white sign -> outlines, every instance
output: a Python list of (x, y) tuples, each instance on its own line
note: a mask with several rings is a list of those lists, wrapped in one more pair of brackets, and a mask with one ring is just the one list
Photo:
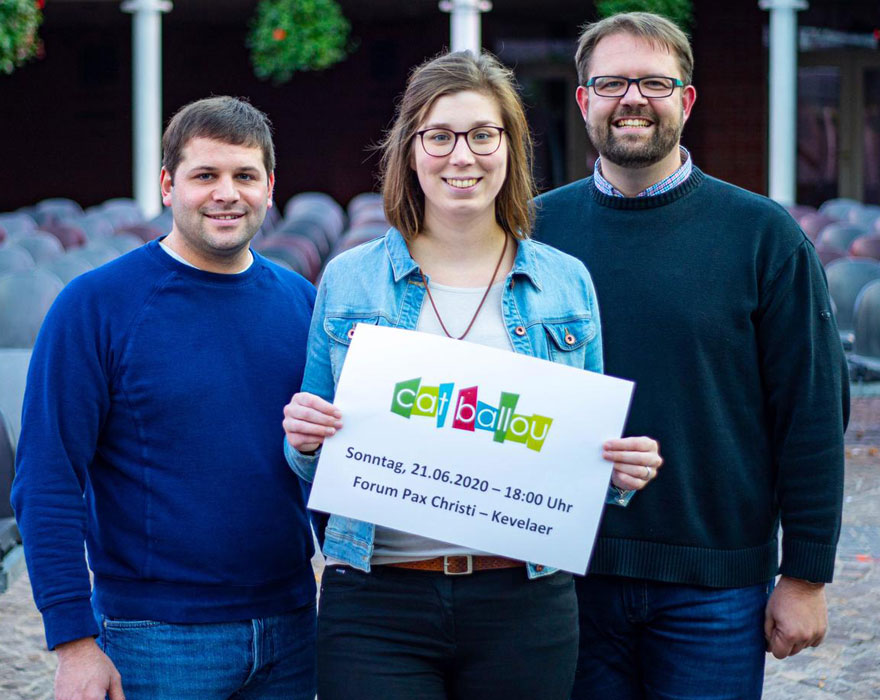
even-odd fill
[(347, 355), (333, 403), (342, 411), (344, 427), (324, 443), (308, 507), (488, 552), (580, 573), (585, 573), (610, 480), (611, 464), (601, 458), (603, 441), (621, 435), (633, 387), (631, 382), (480, 345), (412, 331), (359, 324)]

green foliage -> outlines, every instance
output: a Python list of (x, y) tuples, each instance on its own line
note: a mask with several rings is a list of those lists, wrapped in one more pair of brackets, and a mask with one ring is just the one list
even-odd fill
[(277, 84), (289, 81), (296, 71), (320, 70), (325, 69), (343, 60), (348, 52), (350, 25), (335, 0), (261, 0), (251, 23), (247, 44), (251, 51), (251, 61), (256, 75), (263, 80), (270, 79)]
[(600, 17), (604, 18), (617, 13), (638, 11), (649, 12), (663, 16), (673, 21), (681, 28), (686, 31), (690, 28), (693, 19), (692, 10), (692, 0), (596, 0), (596, 7)]
[(42, 2), (33, 0), (0, 0), (0, 71), (7, 74), (12, 73), (14, 69), (33, 57), (41, 50), (41, 44), (37, 35), (37, 29), (42, 21)]

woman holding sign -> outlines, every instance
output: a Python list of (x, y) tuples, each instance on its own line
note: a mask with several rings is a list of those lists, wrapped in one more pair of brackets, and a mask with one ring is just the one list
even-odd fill
[[(432, 59), (412, 72), (394, 123), (382, 146), (382, 186), (386, 215), (393, 226), (385, 236), (340, 255), (327, 266), (317, 295), (303, 388), (285, 408), (286, 453), (292, 469), (311, 482), (321, 442), (342, 427), (342, 415), (331, 403), (355, 324), (363, 322), (439, 334), (602, 372), (602, 352), (598, 310), (590, 276), (578, 260), (528, 239), (532, 212), (531, 139), (511, 72), (490, 56), (459, 52)], [(333, 515), (326, 529), (318, 640), (318, 687), (320, 700), (446, 698), (567, 699), (573, 681), (578, 642), (576, 599), (571, 574)], [(603, 456), (615, 465), (607, 503), (626, 505), (630, 492), (646, 486), (662, 462), (656, 442), (645, 437), (610, 440)]]

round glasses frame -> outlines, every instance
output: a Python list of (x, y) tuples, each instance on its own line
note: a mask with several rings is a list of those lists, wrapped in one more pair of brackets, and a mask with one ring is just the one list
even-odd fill
[[(439, 128), (434, 128), (417, 131), (416, 134), (419, 138), (422, 148), (426, 154), (432, 157), (445, 157), (451, 154), (455, 150), (459, 137), (463, 136), (468, 149), (475, 155), (482, 156), (494, 154), (500, 147), (505, 130), (503, 127), (491, 126), (479, 126), (466, 131), (457, 132), (449, 129)], [(490, 131), (497, 132), (498, 136), (497, 142), (492, 150), (484, 151), (475, 150), (471, 140), (471, 134), (480, 131)], [(425, 144), (425, 134), (432, 132), (440, 132), (454, 136), (448, 149), (440, 149), (434, 148), (435, 152), (431, 152)], [(443, 152), (436, 152), (439, 150)]]
[[(592, 87), (595, 94), (601, 97), (611, 97), (616, 98), (623, 97), (628, 91), (631, 85), (635, 84), (641, 96), (647, 99), (661, 99), (671, 96), (676, 88), (685, 86), (684, 82), (679, 79), (667, 76), (647, 76), (639, 78), (630, 78), (623, 76), (594, 76), (587, 81), (584, 87)], [(643, 87), (643, 81), (661, 81), (669, 83), (668, 88), (665, 84), (660, 88), (648, 90), (648, 95)], [(596, 81), (606, 81), (609, 80), (617, 81), (622, 85), (617, 89), (611, 89), (603, 88), (601, 92)]]

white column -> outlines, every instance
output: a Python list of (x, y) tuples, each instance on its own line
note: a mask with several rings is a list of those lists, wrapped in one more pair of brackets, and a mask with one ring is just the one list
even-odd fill
[(477, 56), (481, 49), (481, 23), (480, 14), (492, 10), (492, 3), (488, 0), (441, 0), (439, 6), (442, 11), (450, 14), (450, 52), (469, 50)]
[(796, 12), (807, 8), (808, 4), (805, 0), (759, 0), (759, 8), (770, 11), (769, 57), (769, 197), (783, 204), (794, 204), (796, 196), (797, 92), (797, 61), (798, 49)]
[(133, 103), (132, 107), (133, 127), (133, 167), (134, 197), (149, 220), (162, 212), (159, 175), (161, 167), (162, 101), (162, 72), (161, 13), (171, 11), (172, 5), (171, 0), (126, 0), (121, 7), (122, 11), (132, 14)]

